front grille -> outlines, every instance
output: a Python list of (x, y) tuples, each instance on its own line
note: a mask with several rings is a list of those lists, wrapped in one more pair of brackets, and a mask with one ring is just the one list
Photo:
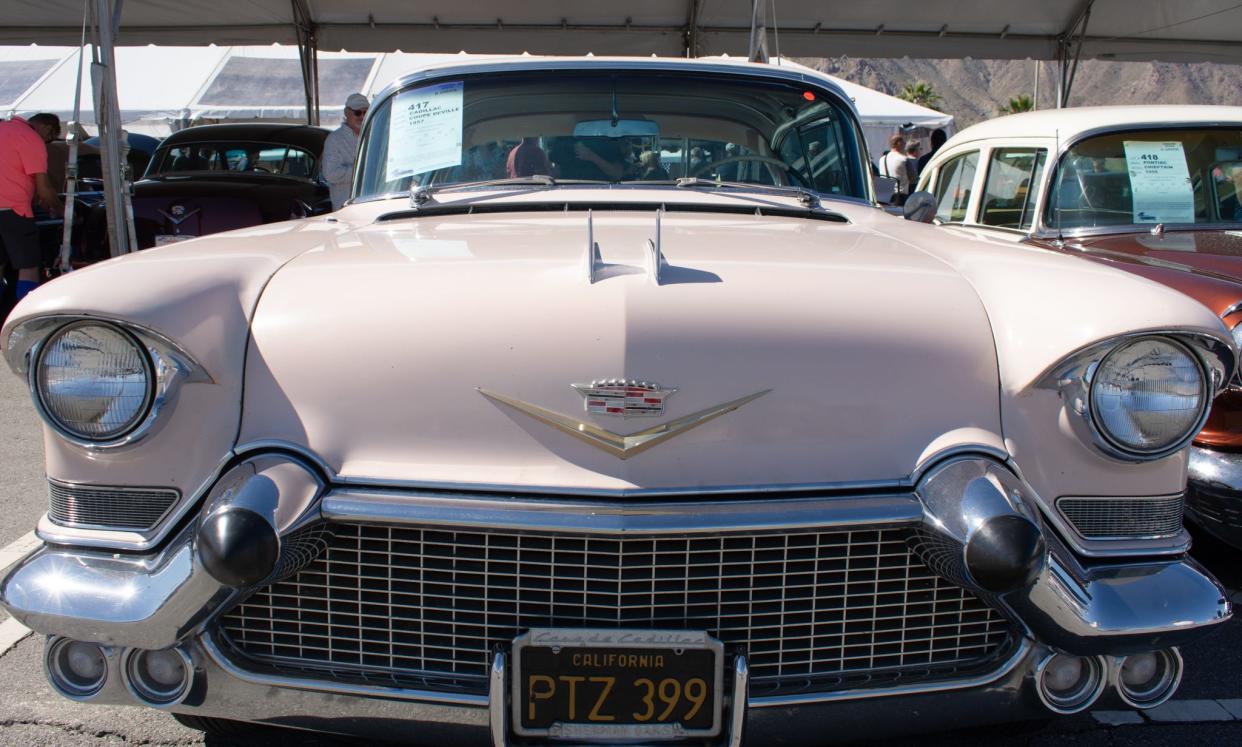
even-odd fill
[(144, 531), (154, 528), (178, 501), (179, 492), (169, 489), (122, 488), (68, 484), (49, 480), (49, 519), (56, 524), (72, 527), (99, 527), (112, 529)]
[(1012, 642), (1008, 622), (972, 594), (932, 574), (907, 548), (908, 529), (786, 533), (715, 537), (695, 536), (619, 537), (337, 525), (326, 552), (298, 574), (262, 590), (221, 619), (222, 636), (250, 663), (301, 676), (340, 678), (376, 684), (485, 692), (490, 652), (530, 627), (577, 627), (701, 629), (748, 653), (754, 694), (812, 692), (955, 676), (996, 666)]
[(1181, 531), (1183, 523), (1183, 495), (1176, 495), (1138, 498), (1082, 497), (1062, 497), (1057, 502), (1057, 507), (1063, 516), (1081, 536), (1088, 539), (1161, 537), (1174, 535)]

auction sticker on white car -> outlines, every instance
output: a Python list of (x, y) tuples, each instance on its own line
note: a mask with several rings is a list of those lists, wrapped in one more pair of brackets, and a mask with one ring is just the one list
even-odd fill
[(702, 631), (662, 630), (533, 629), (513, 642), (513, 725), (519, 735), (569, 739), (597, 738), (650, 740), (715, 736), (720, 732), (723, 670), (723, 644)]

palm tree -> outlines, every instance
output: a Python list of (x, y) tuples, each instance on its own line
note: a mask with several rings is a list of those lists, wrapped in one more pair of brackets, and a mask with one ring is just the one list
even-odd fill
[(931, 85), (923, 80), (915, 83), (907, 83), (897, 95), (898, 98), (932, 109), (937, 109), (942, 97), (936, 93)]
[(1033, 111), (1035, 107), (1032, 98), (1027, 95), (1021, 95), (1009, 99), (1007, 104), (999, 109), (999, 114), (1010, 114), (1022, 112)]

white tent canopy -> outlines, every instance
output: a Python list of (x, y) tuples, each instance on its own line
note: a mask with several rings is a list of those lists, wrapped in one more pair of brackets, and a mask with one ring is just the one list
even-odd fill
[[(118, 96), (122, 120), (127, 130), (161, 136), (187, 125), (211, 121), (279, 121), (302, 122), (306, 120), (304, 92), (295, 48), (274, 45), (229, 47), (117, 47)], [(72, 114), (77, 49), (72, 47), (0, 47), (0, 116), (49, 111), (68, 121)], [(372, 97), (398, 77), (424, 66), (469, 55), (320, 53), (321, 119), (327, 125), (339, 120), (345, 96), (356, 90)], [(886, 137), (902, 127), (950, 127), (953, 116), (934, 111), (779, 58), (772, 63), (796, 67), (834, 82), (856, 103), (871, 153), (884, 152)], [(95, 123), (88, 80), (82, 82), (82, 123)], [(3, 92), (23, 87), (21, 93), (6, 102)], [(9, 62), (20, 63), (6, 72)]]
[[(218, 0), (204, 4), (175, 0), (123, 0), (117, 44), (296, 44), (300, 29), (324, 50), (453, 52), (559, 54), (746, 55), (749, 46), (752, 0), (632, 0), (626, 3), (573, 3), (557, 0), (451, 2), (394, 0)], [(1233, 0), (1078, 0), (902, 1), (780, 0), (768, 27), (779, 29), (779, 42), (770, 49), (785, 56), (820, 56), (1057, 59), (1088, 12), (1082, 55), (1113, 59), (1242, 62), (1242, 7)], [(0, 4), (0, 43), (76, 44), (81, 36), (82, 0), (6, 0)]]

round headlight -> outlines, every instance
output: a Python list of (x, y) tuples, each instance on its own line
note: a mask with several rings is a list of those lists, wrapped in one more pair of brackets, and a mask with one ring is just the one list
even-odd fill
[(1151, 456), (1176, 447), (1198, 431), (1208, 403), (1206, 382), (1201, 366), (1190, 351), (1178, 344), (1163, 338), (1142, 338), (1121, 345), (1108, 354), (1099, 364), (1092, 379), (1090, 394), (1092, 416), (1102, 435), (1116, 447), (1128, 453)]
[(150, 358), (136, 340), (118, 328), (102, 324), (86, 322), (67, 326), (50, 337), (42, 348), (35, 371), (36, 392), (44, 411), (54, 424), (73, 437), (93, 441), (108, 441), (121, 437), (140, 423), (150, 407), (153, 391), (153, 380)]

